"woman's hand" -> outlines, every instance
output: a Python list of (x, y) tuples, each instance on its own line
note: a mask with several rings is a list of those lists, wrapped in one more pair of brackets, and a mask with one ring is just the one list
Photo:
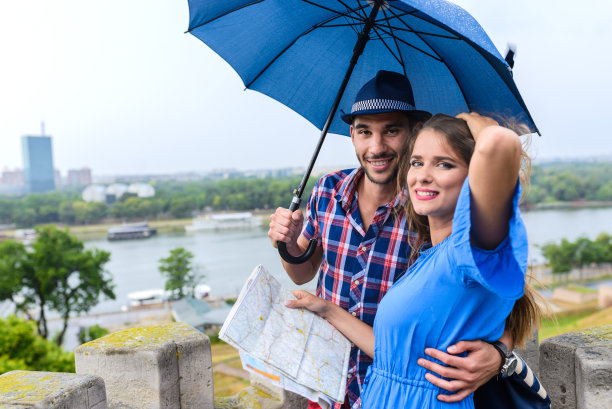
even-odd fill
[(326, 319), (331, 309), (335, 304), (325, 300), (312, 294), (302, 290), (296, 290), (291, 293), (296, 297), (296, 300), (288, 300), (285, 305), (290, 308), (304, 308)]
[(456, 116), (457, 118), (462, 119), (466, 122), (475, 141), (476, 141), (478, 137), (482, 130), (490, 126), (499, 126), (498, 122), (491, 118), (486, 116), (482, 116), (474, 111), (470, 113), (461, 113)]
[(356, 346), (373, 359), (374, 355), (374, 335), (372, 327), (368, 325), (347, 311), (332, 302), (328, 301), (302, 290), (292, 291), (297, 300), (287, 300), (286, 306), (290, 308), (304, 308), (316, 314), (326, 320), (337, 329)]

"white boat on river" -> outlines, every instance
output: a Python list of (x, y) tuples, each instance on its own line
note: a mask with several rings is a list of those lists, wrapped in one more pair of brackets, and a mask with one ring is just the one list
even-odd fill
[[(171, 299), (170, 293), (160, 288), (149, 289), (131, 292), (126, 295), (130, 301), (130, 306), (134, 307), (146, 305), (162, 303)], [(195, 286), (194, 293), (195, 298), (204, 298), (209, 296), (211, 291), (211, 287), (207, 285), (202, 284)]]
[(261, 227), (263, 219), (261, 216), (256, 216), (249, 212), (239, 212), (237, 213), (217, 213), (201, 215), (193, 219), (192, 224), (185, 227), (187, 232), (202, 231), (228, 230), (233, 229), (247, 229)]

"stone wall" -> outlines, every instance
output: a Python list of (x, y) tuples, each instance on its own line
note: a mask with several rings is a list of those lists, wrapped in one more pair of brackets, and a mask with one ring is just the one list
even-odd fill
[(42, 408), (49, 409), (278, 409), (307, 409), (307, 401), (297, 395), (269, 386), (262, 379), (252, 378), (250, 386), (234, 397), (222, 398), (214, 402), (212, 362), (210, 342), (207, 336), (183, 322), (123, 330), (82, 345), (75, 350), (76, 374), (16, 371), (0, 375), (0, 409)]
[(568, 333), (543, 340), (540, 346), (540, 379), (551, 398), (553, 409), (609, 409), (612, 405), (612, 324)]
[[(0, 375), (0, 409), (40, 408), (55, 409), (184, 409), (188, 408), (219, 409), (307, 409), (306, 399), (271, 386), (261, 378), (253, 376), (249, 387), (232, 397), (213, 399), (213, 385), (210, 343), (207, 337), (183, 322), (121, 331), (80, 346), (75, 353), (77, 374), (15, 371)], [(551, 397), (554, 409), (608, 409), (612, 400), (612, 324), (562, 335), (544, 340), (539, 348), (539, 378)], [(536, 337), (521, 354), (537, 374), (538, 351)]]

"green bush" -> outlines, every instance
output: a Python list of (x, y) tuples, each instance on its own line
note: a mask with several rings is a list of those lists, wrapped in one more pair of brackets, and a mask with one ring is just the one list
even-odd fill
[(34, 323), (10, 315), (7, 319), (0, 319), (0, 374), (6, 372), (14, 370), (46, 371), (53, 372), (75, 372), (74, 354), (66, 351), (52, 342), (37, 335)]
[(108, 330), (96, 324), (92, 326), (85, 328), (78, 332), (78, 336), (80, 343), (83, 344), (97, 339), (109, 334)]

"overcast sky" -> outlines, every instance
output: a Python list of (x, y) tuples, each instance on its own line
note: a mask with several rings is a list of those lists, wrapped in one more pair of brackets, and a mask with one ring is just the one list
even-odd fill
[[(45, 122), (46, 134), (53, 136), (55, 167), (63, 171), (88, 165), (95, 174), (168, 173), (226, 168), (249, 169), (306, 166), (320, 134), (314, 126), (276, 101), (252, 91), (245, 91), (237, 74), (199, 40), (185, 32), (188, 24), (188, 0), (0, 0), (0, 166), (21, 167), (20, 135), (41, 133), (41, 121)], [(612, 155), (609, 124), (612, 90), (612, 0), (585, 0), (579, 3), (566, 0), (515, 0), (511, 1), (456, 0), (479, 21), (504, 56), (508, 42), (518, 44), (514, 78), (543, 136), (533, 139), (537, 159)], [(349, 138), (329, 135), (316, 165), (338, 166), (356, 163)]]

